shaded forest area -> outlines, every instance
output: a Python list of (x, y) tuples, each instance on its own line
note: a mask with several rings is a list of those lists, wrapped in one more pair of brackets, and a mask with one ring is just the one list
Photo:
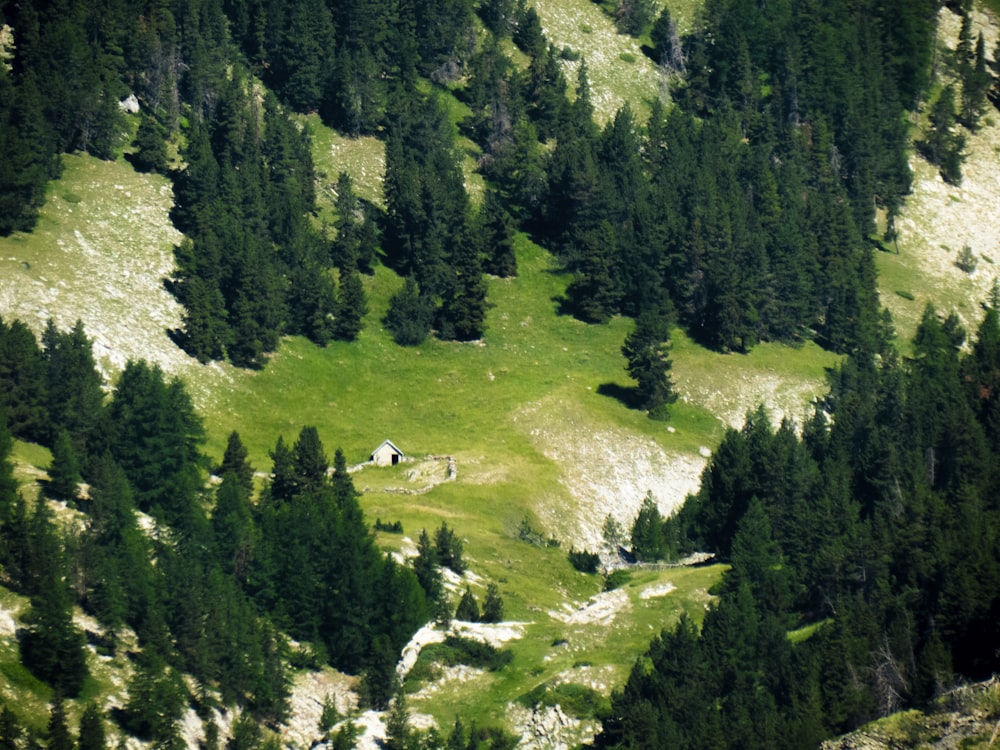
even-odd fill
[(657, 522), (656, 556), (677, 556), (692, 550), (709, 550), (730, 564), (700, 631), (687, 617), (654, 640), (613, 702), (595, 746), (620, 748), (705, 747), (784, 748), (816, 747), (821, 740), (902, 709), (924, 705), (960, 680), (988, 679), (1000, 666), (1000, 321), (996, 294), (967, 354), (960, 352), (967, 335), (954, 316), (942, 320), (929, 306), (915, 336), (913, 358), (904, 360), (889, 346), (877, 359), (852, 357), (832, 375), (829, 395), (800, 435), (788, 421), (775, 429), (762, 408), (749, 415), (742, 430), (729, 430), (704, 471), (699, 492), (689, 497), (676, 516)]
[[(84, 634), (73, 622), (72, 607), (79, 604), (104, 627), (95, 645), (103, 654), (117, 654), (125, 630), (135, 632), (139, 647), (127, 705), (114, 717), (127, 732), (167, 747), (179, 740), (177, 719), (190, 701), (203, 713), (215, 706), (240, 705), (247, 723), (277, 725), (288, 715), (289, 666), (335, 665), (348, 672), (364, 674), (362, 694), (366, 704), (384, 709), (393, 693), (397, 656), (417, 628), (432, 617), (434, 597), (442, 596), (438, 567), (462, 556), (447, 528), (420, 570), (434, 589), (428, 597), (413, 570), (400, 566), (379, 549), (364, 518), (341, 451), (330, 462), (315, 428), (303, 428), (292, 446), (279, 438), (272, 453), (272, 479), (255, 497), (252, 468), (238, 434), (232, 433), (222, 463), (213, 467), (200, 449), (205, 432), (182, 383), (141, 361), (127, 364), (107, 401), (82, 325), (64, 333), (49, 325), (40, 347), (25, 324), (0, 322), (0, 338), (3, 429), (0, 433), (0, 561), (5, 585), (31, 599), (20, 658), (35, 676), (51, 685), (61, 699), (79, 697), (88, 677)], [(27, 502), (19, 491), (11, 463), (12, 437), (36, 440), (53, 448), (49, 479), (36, 502)], [(56, 522), (49, 500), (60, 500), (76, 511)], [(217, 486), (205, 485), (206, 470), (221, 477)], [(180, 679), (183, 673), (195, 678), (194, 692)], [(289, 647), (287, 636), (309, 645)]]
[[(175, 181), (174, 221), (185, 234), (170, 287), (186, 310), (175, 340), (196, 358), (261, 368), (284, 334), (303, 334), (318, 344), (357, 337), (367, 308), (360, 276), (382, 262), (406, 278), (385, 320), (399, 344), (483, 336), (488, 302), (484, 274), (516, 275), (512, 237), (520, 228), (554, 252), (571, 278), (563, 310), (595, 324), (624, 313), (638, 322), (625, 348), (651, 414), (667, 407), (665, 332), (677, 321), (714, 349), (743, 352), (762, 340), (816, 340), (852, 358), (833, 376), (826, 404), (800, 435), (787, 423), (775, 430), (761, 411), (726, 436), (707, 468), (701, 489), (651, 542), (648, 557), (706, 548), (733, 564), (700, 633), (688, 620), (657, 638), (613, 704), (598, 746), (804, 746), (900, 707), (921, 704), (959, 676), (974, 678), (998, 669), (1000, 348), (995, 298), (967, 355), (960, 325), (927, 310), (910, 361), (898, 356), (875, 289), (876, 216), (884, 214), (887, 237), (909, 187), (906, 114), (928, 93), (938, 1), (708, 0), (690, 35), (680, 39), (667, 13), (654, 20), (651, 51), (674, 81), (672, 107), (655, 103), (643, 124), (626, 105), (603, 129), (593, 122), (585, 60), (572, 87), (532, 8), (506, 0), (348, 0), (0, 1), (0, 19), (14, 39), (0, 67), (0, 232), (30, 231), (62, 152), (78, 149), (113, 159), (125, 148), (136, 169), (162, 171)], [(110, 635), (98, 646), (112, 654), (126, 625), (139, 637), (135, 681), (117, 721), (131, 733), (167, 746), (177, 741), (175, 718), (189, 698), (201, 709), (218, 699), (244, 707), (248, 723), (279, 723), (287, 710), (287, 666), (329, 663), (364, 674), (368, 702), (387, 705), (398, 649), (433, 612), (440, 585), (426, 557), (413, 573), (377, 550), (339, 452), (330, 477), (320, 436), (308, 428), (272, 452), (274, 478), (255, 503), (245, 452), (234, 434), (221, 467), (209, 467), (200, 451), (203, 430), (182, 384), (143, 362), (130, 362), (107, 400), (82, 325), (63, 333), (50, 325), (39, 344), (26, 325), (0, 324), (0, 526), (5, 584), (31, 598), (32, 612), (21, 645), (24, 663), (65, 698), (79, 695), (87, 678), (83, 635), (71, 622), (74, 602), (95, 616)], [(384, 210), (358, 200), (346, 175), (338, 178), (335, 227), (319, 223), (308, 135), (288, 115), (312, 111), (346, 134), (374, 134), (386, 142)], [(964, 86), (936, 98), (922, 151), (955, 181), (956, 119), (973, 128), (986, 98), (985, 51), (969, 37), (959, 46)], [(51, 447), (54, 457), (44, 494), (84, 508), (78, 533), (59, 535), (46, 502), (26, 503), (12, 478), (10, 435)], [(486, 190), (478, 207), (468, 200), (446, 99), (453, 94), (472, 110), (459, 131), (476, 142)], [(134, 140), (117, 102), (131, 92), (142, 104)], [(289, 653), (281, 632), (315, 646)], [(188, 697), (181, 673), (193, 675), (202, 693)], [(223, 478), (214, 490), (201, 483), (208, 468)], [(154, 520), (157, 534), (140, 530), (139, 511)]]
[[(14, 41), (10, 63), (2, 68), (0, 231), (30, 230), (48, 180), (58, 174), (58, 153), (77, 148), (111, 159), (127, 144), (119, 99), (134, 91), (143, 108), (128, 158), (139, 168), (168, 172), (175, 179), (175, 223), (185, 234), (170, 287), (187, 311), (174, 340), (202, 361), (227, 358), (239, 366), (262, 367), (284, 333), (304, 334), (319, 344), (358, 336), (367, 307), (359, 275), (382, 261), (407, 279), (385, 321), (400, 344), (417, 344), (433, 331), (443, 339), (470, 340), (483, 336), (488, 302), (484, 274), (515, 275), (512, 235), (520, 227), (556, 253), (571, 278), (563, 309), (586, 321), (601, 322), (616, 314), (654, 316), (665, 330), (678, 321), (712, 349), (746, 351), (759, 341), (814, 338), (837, 352), (877, 349), (883, 328), (875, 290), (876, 214), (883, 212), (889, 237), (909, 183), (906, 112), (918, 106), (929, 84), (939, 2), (709, 1), (688, 36), (680, 38), (667, 10), (655, 19), (643, 3), (624, 3), (617, 18), (625, 31), (649, 33), (665, 77), (672, 79), (674, 106), (653, 103), (649, 121), (639, 124), (627, 104), (602, 130), (593, 121), (585, 59), (573, 87), (564, 79), (561, 53), (547, 43), (535, 9), (513, 0), (296, 1), (74, 2), (0, 4)], [(373, 134), (386, 141), (385, 210), (358, 201), (346, 176), (338, 179), (335, 227), (319, 226), (308, 134), (289, 120), (290, 111), (319, 112), (325, 122), (347, 134)], [(970, 35), (962, 50), (968, 85), (944, 98), (923, 149), (947, 171), (962, 148), (950, 134), (957, 113), (970, 128), (981, 114), (992, 78)], [(472, 110), (458, 127), (477, 144), (486, 191), (480, 206), (471, 205), (464, 186), (456, 135), (443, 99), (453, 94)], [(171, 171), (165, 140), (180, 146), (183, 168)], [(525, 62), (515, 65), (512, 42)]]

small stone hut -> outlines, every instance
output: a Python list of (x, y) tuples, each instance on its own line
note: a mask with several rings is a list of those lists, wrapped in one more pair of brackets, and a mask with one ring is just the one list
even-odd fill
[(377, 466), (385, 466), (396, 465), (403, 460), (404, 456), (403, 452), (389, 440), (385, 440), (373, 451), (370, 458), (370, 462)]

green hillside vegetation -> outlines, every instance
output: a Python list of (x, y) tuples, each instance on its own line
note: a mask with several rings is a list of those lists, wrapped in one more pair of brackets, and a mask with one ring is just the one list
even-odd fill
[[(959, 231), (988, 217), (996, 124), (971, 83), (986, 67), (969, 3), (831, 3), (821, 12), (798, 2), (671, 4), (688, 67), (667, 72), (665, 15), (655, 4), (485, 1), (387, 5), (351, 2), (176, 3), (148, 17), (126, 2), (105, 15), (71, 2), (65, 14), (30, 0), (0, 9), (19, 43), (0, 70), (0, 329), (2, 394), (0, 500), (3, 707), (57, 749), (63, 698), (74, 731), (91, 701), (109, 701), (108, 727), (166, 746), (178, 743), (181, 712), (239, 706), (246, 716), (230, 746), (258, 746), (288, 719), (290, 675), (329, 664), (350, 675), (361, 708), (389, 709), (398, 652), (423, 622), (451, 618), (464, 589), (484, 604), (488, 588), (502, 596), (505, 634), (489, 669), (475, 659), (491, 649), (455, 641), (430, 647), (401, 687), (409, 710), (434, 717), (440, 746), (456, 722), (525, 735), (558, 704), (572, 719), (561, 740), (609, 747), (716, 746), (802, 747), (903, 706), (925, 706), (943, 684), (987, 674), (996, 660), (968, 644), (996, 638), (996, 321), (989, 236)], [(623, 527), (618, 542), (644, 560), (713, 551), (714, 565), (637, 567), (605, 575), (575, 571), (569, 550), (615, 553), (605, 540), (611, 520)], [(447, 524), (461, 539), (465, 566), (436, 557), (449, 581), (444, 596), (415, 540)], [(654, 405), (627, 372), (639, 333), (675, 391)], [(387, 747), (412, 748), (401, 696), (387, 718)], [(387, 437), (408, 457), (396, 467), (357, 467)], [(84, 72), (40, 98), (62, 62), (87, 58)], [(938, 13), (943, 78), (930, 80), (933, 14)], [(966, 164), (947, 155), (947, 133), (965, 138)], [(954, 84), (961, 131), (940, 114)], [(143, 113), (126, 116), (115, 102), (135, 89)], [(935, 222), (947, 203), (976, 209)], [(984, 520), (973, 539), (955, 518)], [(628, 539), (639, 506), (648, 525)]]

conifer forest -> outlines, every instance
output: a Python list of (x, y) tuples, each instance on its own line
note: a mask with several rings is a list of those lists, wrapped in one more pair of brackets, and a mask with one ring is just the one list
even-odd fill
[[(432, 344), (489, 342), (493, 288), (538, 270), (521, 266), (517, 249), (529, 240), (550, 253), (565, 292), (551, 303), (586, 332), (627, 317), (630, 331), (610, 350), (634, 384), (620, 400), (664, 429), (685, 396), (674, 377), (673, 331), (712, 353), (747, 356), (759, 345), (817, 346), (837, 358), (807, 419), (776, 418), (762, 405), (719, 435), (694, 490), (668, 515), (649, 496), (627, 529), (607, 517), (604, 550), (568, 548), (568, 567), (613, 591), (629, 573), (701, 556), (721, 568), (702, 605), (650, 629), (617, 683), (581, 696), (594, 727), (584, 744), (600, 748), (809, 748), (901, 710), (926, 709), (955, 685), (986, 680), (1000, 670), (1000, 287), (980, 301), (974, 322), (928, 303), (911, 340), (901, 340), (879, 294), (876, 254), (893, 251), (897, 223), (913, 187), (912, 157), (933, 165), (944, 185), (961, 186), (967, 142), (1000, 107), (997, 54), (972, 27), (973, 0), (703, 0), (681, 26), (672, 0), (607, 0), (598, 4), (618, 33), (636, 38), (663, 83), (660, 96), (597, 118), (587, 60), (548, 39), (535, 3), (524, 0), (0, 0), (0, 237), (30, 236), (68, 154), (83, 153), (167, 180), (174, 195), (169, 219), (181, 235), (164, 287), (184, 311), (168, 338), (201, 366), (265, 375), (290, 336), (316, 347), (355, 346), (367, 327), (383, 326), (391, 346), (416, 355)], [(454, 724), (429, 726), (411, 722), (399, 659), (415, 634), (456, 621), (498, 626), (512, 612), (507, 580), (469, 578), (482, 549), (463, 542), (463, 513), (405, 531), (418, 541), (409, 557), (382, 542), (403, 533), (402, 523), (365, 514), (364, 485), (339, 444), (311, 424), (268, 436), (265, 460), (230, 426), (222, 457), (209, 451), (206, 423), (185, 380), (141, 358), (110, 374), (99, 365), (87, 325), (33, 327), (0, 307), (0, 588), (28, 602), (0, 664), (0, 749), (184, 748), (183, 716), (198, 716), (204, 750), (295, 747), (282, 739), (296, 674), (329, 668), (351, 677), (356, 712), (323, 703), (322, 747), (368, 747), (360, 711), (382, 716), (381, 746), (398, 750), (535, 747), (512, 725), (453, 710)], [(373, 138), (385, 148), (381, 194), (373, 200), (348, 172), (319, 176), (307, 116), (349, 139)], [(524, 655), (450, 632), (433, 646), (442, 659), (501, 675), (532, 670)], [(42, 447), (52, 459), (31, 493), (14, 465), (21, 445)], [(115, 657), (129, 664), (119, 702), (104, 699), (97, 663)], [(948, 61), (936, 45), (940, 13), (962, 17), (961, 37)], [(528, 516), (511, 535), (539, 550), (560, 544)], [(17, 700), (26, 690), (46, 695), (44, 716)]]

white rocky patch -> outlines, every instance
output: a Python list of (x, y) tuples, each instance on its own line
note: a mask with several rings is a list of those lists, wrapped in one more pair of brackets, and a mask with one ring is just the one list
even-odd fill
[(622, 589), (616, 589), (608, 592), (603, 592), (593, 597), (583, 604), (575, 607), (568, 603), (564, 605), (565, 611), (548, 610), (549, 616), (568, 625), (598, 625), (609, 626), (619, 613), (631, 610), (631, 602), (626, 591)]
[(353, 679), (329, 668), (318, 671), (303, 672), (296, 675), (293, 681), (289, 703), (291, 717), (282, 733), (286, 745), (297, 747), (309, 747), (322, 737), (319, 727), (324, 701), (331, 699), (339, 714), (346, 715), (356, 708), (356, 697), (352, 691)]
[(0, 608), (0, 636), (5, 637), (11, 637), (15, 636), (17, 628), (17, 622), (14, 617), (15, 611), (4, 608)]
[(670, 593), (676, 589), (676, 586), (670, 582), (665, 582), (645, 588), (639, 594), (640, 599), (647, 600), (652, 598), (664, 596)]
[(520, 736), (519, 750), (568, 750), (592, 739), (600, 729), (600, 723), (594, 720), (583, 721), (567, 715), (559, 706), (538, 707), (531, 709), (512, 703), (507, 712), (507, 717), (513, 727), (515, 733)]

